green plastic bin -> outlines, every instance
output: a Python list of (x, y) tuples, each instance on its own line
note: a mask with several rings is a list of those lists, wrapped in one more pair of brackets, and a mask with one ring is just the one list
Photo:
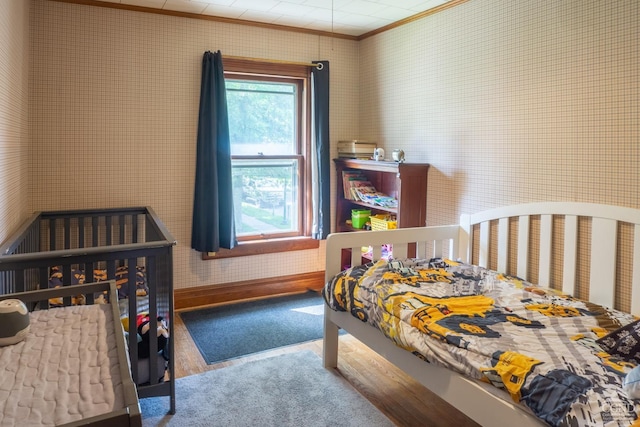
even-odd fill
[(371, 212), (370, 210), (358, 209), (352, 209), (352, 227), (359, 229), (363, 228), (365, 224), (369, 219)]

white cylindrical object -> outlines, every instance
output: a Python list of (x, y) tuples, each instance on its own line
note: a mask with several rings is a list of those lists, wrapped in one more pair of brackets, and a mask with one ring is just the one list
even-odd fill
[(385, 152), (383, 148), (376, 148), (374, 152), (374, 160), (379, 161), (383, 161), (385, 157)]
[(25, 303), (18, 299), (7, 299), (0, 301), (0, 346), (4, 346), (16, 344), (26, 338), (30, 327), (29, 313)]
[(392, 153), (392, 157), (394, 161), (402, 163), (406, 159), (404, 158), (405, 154), (404, 151), (400, 149), (395, 149)]

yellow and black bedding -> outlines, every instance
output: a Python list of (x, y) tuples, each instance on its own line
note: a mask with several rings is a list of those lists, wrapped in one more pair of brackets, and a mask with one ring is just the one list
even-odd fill
[(606, 353), (597, 341), (609, 333), (636, 320), (632, 315), (578, 300), (553, 290), (540, 288), (518, 279), (476, 266), (440, 259), (425, 260), (407, 259), (372, 263), (347, 269), (326, 284), (323, 294), (329, 307), (338, 311), (346, 311), (379, 329), (397, 345), (432, 363), (440, 365), (504, 390), (503, 397), (518, 402), (546, 423), (555, 426), (628, 426), (638, 419), (636, 406), (623, 390), (622, 383), (625, 376), (637, 363)]

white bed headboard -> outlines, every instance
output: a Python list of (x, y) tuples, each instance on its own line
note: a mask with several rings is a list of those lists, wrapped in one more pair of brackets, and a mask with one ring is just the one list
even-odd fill
[[(544, 286), (551, 286), (552, 246), (557, 239), (562, 239), (562, 292), (575, 295), (576, 291), (578, 244), (578, 221), (581, 217), (590, 219), (591, 225), (590, 265), (598, 267), (590, 269), (589, 286), (589, 301), (611, 307), (615, 305), (619, 232), (619, 223), (628, 223), (633, 227), (632, 236), (633, 245), (631, 267), (631, 312), (640, 315), (640, 210), (625, 207), (577, 202), (544, 202), (502, 207), (470, 215), (461, 215), (461, 226), (468, 241), (460, 243), (461, 259), (472, 260), (471, 248), (478, 246), (478, 264), (487, 268), (491, 249), (490, 224), (497, 220), (497, 271), (510, 271), (509, 258), (511, 218), (517, 218), (517, 264), (514, 270), (519, 277), (530, 278), (529, 270), (531, 217), (540, 217), (539, 243), (538, 284)], [(553, 236), (553, 221), (555, 217), (562, 217), (564, 222), (563, 236)], [(479, 242), (474, 242), (473, 225), (479, 225)]]

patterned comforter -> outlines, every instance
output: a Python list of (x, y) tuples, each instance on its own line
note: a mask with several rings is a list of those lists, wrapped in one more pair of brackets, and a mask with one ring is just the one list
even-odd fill
[(546, 423), (555, 426), (630, 426), (638, 417), (636, 407), (623, 390), (621, 381), (634, 364), (612, 356), (601, 349), (596, 340), (621, 326), (633, 322), (634, 316), (576, 299), (553, 290), (541, 288), (524, 281), (476, 266), (438, 259), (426, 260), (408, 259), (373, 263), (348, 269), (333, 278), (325, 287), (323, 294), (328, 305), (335, 310), (348, 312), (379, 329), (397, 345), (432, 363), (441, 365), (504, 390), (504, 397), (520, 403)]

